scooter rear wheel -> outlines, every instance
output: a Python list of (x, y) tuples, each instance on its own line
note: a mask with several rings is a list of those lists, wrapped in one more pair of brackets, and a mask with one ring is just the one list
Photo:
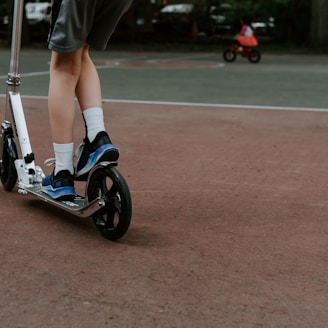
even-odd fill
[(115, 240), (121, 238), (127, 231), (131, 222), (132, 210), (132, 205), (131, 198), (128, 186), (125, 180), (118, 170), (111, 166), (106, 166), (95, 171), (90, 178), (88, 186), (88, 200), (91, 201), (99, 197), (104, 199), (106, 206), (102, 209), (94, 214), (92, 217), (96, 226), (104, 237), (110, 240)]

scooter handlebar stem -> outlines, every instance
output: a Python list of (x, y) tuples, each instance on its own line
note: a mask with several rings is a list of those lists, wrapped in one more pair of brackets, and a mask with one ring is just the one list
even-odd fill
[(22, 26), (23, 14), (24, 4), (24, 0), (15, 0), (14, 5), (13, 22), (12, 35), (11, 50), (10, 71), (9, 75), (15, 80), (19, 79), (19, 60), (21, 44)]

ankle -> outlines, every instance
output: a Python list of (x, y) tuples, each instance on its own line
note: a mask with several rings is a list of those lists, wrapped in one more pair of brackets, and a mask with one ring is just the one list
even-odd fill
[(86, 132), (88, 140), (91, 142), (94, 140), (98, 133), (105, 130), (103, 113), (103, 109), (100, 107), (92, 107), (84, 110), (82, 114), (84, 119), (87, 133)]
[(68, 171), (72, 174), (74, 173), (73, 160), (74, 148), (74, 144), (72, 143), (64, 144), (60, 144), (54, 143), (55, 161), (56, 161), (54, 173), (56, 175), (58, 172), (67, 170)]

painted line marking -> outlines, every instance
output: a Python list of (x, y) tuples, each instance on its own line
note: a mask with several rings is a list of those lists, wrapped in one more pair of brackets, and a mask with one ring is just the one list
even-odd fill
[[(149, 105), (179, 106), (190, 107), (200, 107), (217, 108), (246, 109), (270, 110), (283, 111), (293, 111), (316, 112), (328, 112), (328, 108), (322, 108), (290, 107), (268, 106), (249, 105), (227, 104), (202, 103), (177, 102), (159, 101), (135, 100), (113, 99), (103, 99), (103, 102), (112, 103), (142, 104)], [(48, 99), (48, 96), (39, 96), (23, 95), (22, 98), (31, 99)], [(6, 97), (6, 94), (0, 94), (0, 97)]]

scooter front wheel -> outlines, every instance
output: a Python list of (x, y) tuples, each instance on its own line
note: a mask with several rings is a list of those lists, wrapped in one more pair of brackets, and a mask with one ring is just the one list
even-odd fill
[(237, 53), (236, 52), (236, 51), (229, 49), (228, 49), (223, 52), (223, 59), (227, 62), (232, 62), (236, 60)]
[(17, 152), (14, 140), (12, 136), (4, 134), (3, 146), (2, 161), (0, 165), (0, 169), (1, 181), (5, 190), (10, 192), (16, 184), (17, 180), (17, 173), (15, 165), (15, 159), (17, 159)]
[(87, 193), (89, 202), (99, 197), (100, 197), (104, 200), (106, 205), (102, 209), (95, 213), (92, 217), (96, 226), (104, 237), (110, 240), (115, 240), (121, 238), (127, 231), (131, 222), (132, 210), (132, 205), (130, 193), (127, 183), (119, 171), (112, 166), (108, 165), (100, 168), (94, 172), (92, 174), (89, 181)]

